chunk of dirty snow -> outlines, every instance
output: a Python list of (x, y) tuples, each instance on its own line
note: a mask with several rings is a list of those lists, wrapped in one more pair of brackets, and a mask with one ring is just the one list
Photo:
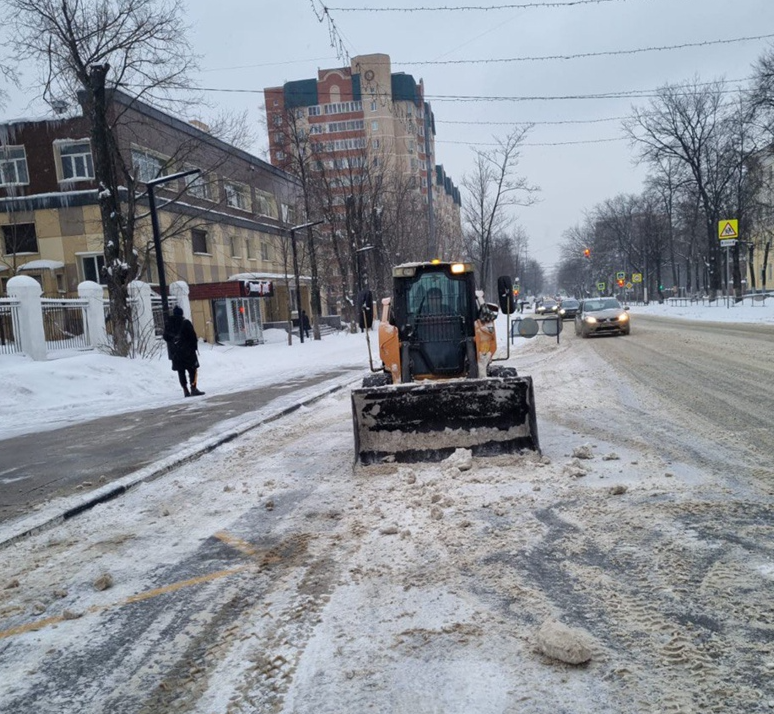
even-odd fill
[(543, 654), (554, 659), (570, 664), (579, 664), (589, 661), (592, 657), (590, 637), (583, 631), (575, 628), (571, 628), (555, 620), (549, 619), (542, 624), (537, 636), (538, 647)]
[(609, 491), (611, 495), (620, 495), (625, 494), (628, 490), (626, 486), (621, 484), (618, 484), (611, 487)]
[(615, 452), (611, 452), (611, 453), (603, 455), (601, 459), (605, 461), (614, 460), (619, 460), (620, 458)]
[(578, 446), (573, 449), (572, 456), (579, 459), (593, 459), (594, 456), (591, 445), (587, 444), (583, 444), (585, 445)]
[(106, 572), (94, 581), (93, 585), (96, 590), (103, 591), (113, 586), (113, 579), (111, 575)]
[(397, 526), (388, 526), (379, 530), (380, 534), (385, 535), (397, 535), (399, 531)]
[(473, 459), (471, 450), (462, 448), (457, 448), (445, 461), (446, 465), (455, 466), (461, 471), (471, 470), (473, 463)]

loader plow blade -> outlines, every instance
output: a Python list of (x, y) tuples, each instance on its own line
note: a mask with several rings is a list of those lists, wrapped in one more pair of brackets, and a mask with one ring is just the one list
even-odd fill
[(512, 377), (421, 382), (353, 390), (351, 394), (356, 457), (363, 464), (377, 463), (389, 458), (402, 462), (437, 461), (447, 457), (457, 448), (468, 448), (476, 455), (486, 456), (539, 449), (532, 379), (528, 377)]

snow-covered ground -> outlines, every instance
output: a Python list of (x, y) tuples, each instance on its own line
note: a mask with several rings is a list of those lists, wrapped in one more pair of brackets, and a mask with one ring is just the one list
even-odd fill
[[(650, 714), (654, 712), (762, 712), (771, 710), (770, 591), (774, 566), (765, 545), (770, 531), (770, 493), (732, 472), (681, 461), (681, 443), (704, 455), (723, 448), (682, 421), (624, 379), (611, 379), (596, 346), (620, 344), (577, 340), (569, 332), (559, 346), (550, 337), (515, 341), (515, 363), (536, 380), (543, 455), (531, 454), (424, 465), (385, 464), (352, 471), (352, 436), (347, 393), (342, 392), (232, 441), (202, 458), (78, 517), (0, 551), (0, 681), (0, 710), (18, 712), (189, 711), (204, 714), (378, 712), (384, 714)], [(30, 402), (46, 390), (31, 375), (52, 380), (61, 406), (66, 399), (90, 401), (81, 418), (115, 411), (114, 402), (141, 406), (183, 400), (167, 362), (147, 363), (91, 355), (18, 369), (13, 383), (27, 388)], [(368, 364), (364, 336), (341, 334), (316, 343), (202, 350), (202, 387), (209, 391), (240, 389), (304, 369)], [(590, 663), (577, 668), (546, 656), (540, 625), (554, 618), (583, 630)], [(663, 314), (708, 321), (723, 319), (733, 310), (634, 306), (631, 310), (634, 339), (638, 315)], [(733, 308), (734, 320), (772, 322), (772, 308)], [(120, 392), (96, 388), (103, 360), (109, 379), (121, 381)], [(42, 409), (17, 398), (16, 407), (32, 425)], [(132, 394), (133, 383), (145, 377), (153, 382), (144, 397)], [(91, 377), (72, 385), (79, 361)], [(114, 584), (103, 591), (95, 584), (107, 573)], [(613, 423), (617, 440), (598, 427)]]
[[(43, 362), (34, 362), (22, 356), (0, 355), (0, 372), (3, 384), (3, 396), (0, 402), (0, 439), (112, 414), (174, 404), (183, 399), (177, 378), (164, 354), (154, 359), (125, 359), (89, 352), (68, 354)], [(296, 336), (289, 347), (284, 331), (271, 330), (266, 332), (267, 344), (251, 347), (223, 347), (200, 343), (199, 387), (210, 395), (237, 391), (280, 382), (302, 374), (314, 374), (336, 367), (368, 368), (367, 344), (363, 334), (338, 333), (325, 336), (321, 341), (308, 340), (301, 344)], [(774, 299), (767, 299), (764, 305), (749, 303), (735, 307), (697, 305), (685, 307), (667, 305), (631, 306), (631, 314), (658, 315), (686, 319), (720, 322), (756, 322), (774, 324)], [(506, 335), (505, 317), (498, 317), (498, 336)], [(524, 341), (518, 339), (512, 347), (516, 351), (524, 347)], [(372, 347), (377, 355), (376, 333), (372, 331)], [(572, 323), (566, 322), (564, 330), (572, 330)], [(636, 331), (636, 318), (632, 324)]]

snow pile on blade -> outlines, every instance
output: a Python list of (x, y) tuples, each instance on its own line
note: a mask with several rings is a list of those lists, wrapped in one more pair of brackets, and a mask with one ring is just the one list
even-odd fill
[(434, 381), (352, 390), (352, 406), (356, 457), (364, 464), (376, 463), (386, 459), (405, 462), (442, 460), (458, 448), (468, 448), (476, 455), (485, 456), (529, 450), (539, 451), (532, 379), (527, 377)]

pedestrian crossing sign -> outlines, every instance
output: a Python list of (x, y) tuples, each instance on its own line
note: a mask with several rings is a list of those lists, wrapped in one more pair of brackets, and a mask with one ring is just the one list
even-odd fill
[(720, 240), (738, 239), (738, 219), (725, 219), (718, 222), (718, 236)]

